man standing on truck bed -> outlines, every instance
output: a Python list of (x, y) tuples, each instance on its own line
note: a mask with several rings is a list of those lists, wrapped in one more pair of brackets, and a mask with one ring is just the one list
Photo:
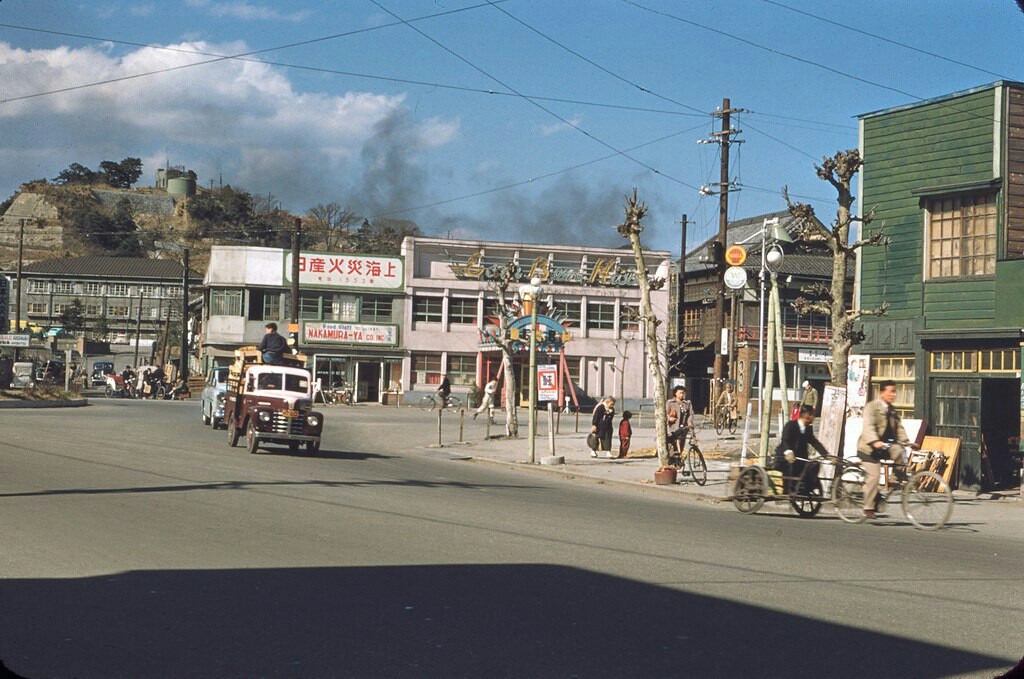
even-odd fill
[(272, 322), (265, 325), (266, 333), (257, 348), (262, 352), (262, 359), (264, 363), (271, 364), (283, 364), (282, 356), (288, 349), (287, 340), (281, 335), (277, 333), (277, 324)]

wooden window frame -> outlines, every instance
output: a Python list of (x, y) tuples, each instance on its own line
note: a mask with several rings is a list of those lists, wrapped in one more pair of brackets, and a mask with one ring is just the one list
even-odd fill
[[(914, 356), (900, 355), (902, 356), (873, 356), (871, 360), (870, 383), (869, 391), (871, 399), (878, 398), (878, 384), (884, 381), (890, 381), (896, 384), (897, 396), (892, 405), (903, 418), (910, 418), (914, 416), (916, 397), (916, 361)], [(901, 370), (893, 370), (896, 365), (902, 366)]]
[[(923, 272), (924, 281), (974, 280), (994, 276), (999, 253), (998, 232), (998, 193), (990, 191), (973, 191), (924, 197), (925, 228)], [(948, 223), (949, 233), (943, 231), (939, 242), (949, 241), (950, 255), (941, 254), (937, 258), (933, 253), (936, 229), (942, 230)], [(990, 217), (992, 221), (992, 233), (966, 233), (975, 230), (979, 215), (972, 214), (980, 206), (985, 206), (985, 212), (980, 216), (984, 222)], [(979, 254), (968, 252), (976, 246), (978, 238), (991, 241), (991, 252)], [(947, 274), (941, 273), (941, 266), (944, 261), (950, 262), (951, 272)], [(978, 272), (976, 261), (985, 260), (982, 266), (983, 271)], [(967, 219), (964, 213), (965, 209), (973, 212)], [(933, 272), (936, 265), (940, 266), (940, 273)], [(951, 203), (949, 210), (944, 207), (947, 201)], [(947, 218), (940, 215), (951, 214)]]

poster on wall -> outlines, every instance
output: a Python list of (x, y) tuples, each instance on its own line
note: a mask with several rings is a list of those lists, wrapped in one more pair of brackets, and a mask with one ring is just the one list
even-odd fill
[(866, 405), (868, 395), (870, 360), (870, 355), (860, 355), (850, 354), (848, 358), (847, 385), (847, 405), (851, 408), (861, 409)]

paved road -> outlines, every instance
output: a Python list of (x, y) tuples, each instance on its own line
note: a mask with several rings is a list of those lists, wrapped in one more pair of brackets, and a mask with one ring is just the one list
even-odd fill
[(317, 458), (280, 452), (255, 456), (227, 446), (225, 433), (200, 426), (195, 402), (100, 401), (90, 408), (64, 411), (0, 411), (0, 660), (27, 677), (473, 676), (548, 677), (901, 677), (992, 676), (1024, 654), (1021, 636), (1024, 539), (989, 530), (981, 512), (941, 533), (924, 533), (903, 525), (848, 526), (828, 517), (749, 516), (664, 494), (562, 479), (558, 475), (443, 458), (414, 446), (429, 437), (429, 422), (421, 413), (370, 408), (332, 409), (324, 449)]

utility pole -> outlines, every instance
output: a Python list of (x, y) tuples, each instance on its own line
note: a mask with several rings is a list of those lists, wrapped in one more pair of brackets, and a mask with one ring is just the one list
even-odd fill
[(182, 382), (187, 385), (188, 374), (189, 370), (188, 359), (188, 322), (189, 276), (189, 249), (184, 247), (183, 254), (182, 295), (182, 310), (180, 320), (181, 324), (179, 377)]
[(140, 287), (140, 294), (137, 319), (136, 328), (135, 348), (134, 353), (133, 363), (135, 367), (138, 367), (139, 353), (139, 346), (140, 342), (144, 293), (143, 295), (141, 284)]
[(291, 280), (291, 316), (289, 328), (289, 335), (293, 342), (292, 350), (297, 352), (299, 347), (299, 327), (298, 323), (299, 299), (299, 282), (300, 268), (299, 264), (301, 245), (301, 218), (295, 218), (291, 244), (292, 253)]
[[(724, 252), (727, 245), (728, 231), (728, 194), (739, 189), (731, 185), (729, 174), (730, 144), (742, 142), (731, 138), (742, 131), (731, 127), (731, 114), (742, 112), (742, 109), (732, 109), (730, 99), (724, 97), (721, 109), (711, 115), (721, 118), (721, 128), (719, 132), (713, 132), (710, 139), (704, 143), (717, 143), (721, 145), (720, 178), (717, 190), (704, 187), (701, 192), (706, 195), (719, 193), (719, 224), (718, 241), (720, 245), (720, 252)], [(711, 392), (712, 403), (716, 402), (724, 371), (724, 359), (722, 353), (722, 337), (726, 329), (725, 316), (725, 306), (724, 261), (714, 261), (718, 281), (716, 301), (716, 326), (717, 330), (714, 346), (715, 351), (713, 370), (713, 380)]]
[(684, 328), (685, 326), (685, 290), (687, 245), (688, 215), (684, 213), (681, 217), (681, 255), (679, 269), (679, 275), (677, 285), (677, 297), (678, 301), (677, 310), (677, 344), (681, 353), (685, 340)]
[[(19, 225), (19, 235), (18, 256), (16, 274), (15, 324), (15, 333), (21, 333), (21, 310), (22, 290), (23, 282), (22, 277), (23, 257), (24, 235), (25, 220), (21, 219)], [(16, 362), (19, 357), (19, 348), (15, 346), (14, 357)]]

